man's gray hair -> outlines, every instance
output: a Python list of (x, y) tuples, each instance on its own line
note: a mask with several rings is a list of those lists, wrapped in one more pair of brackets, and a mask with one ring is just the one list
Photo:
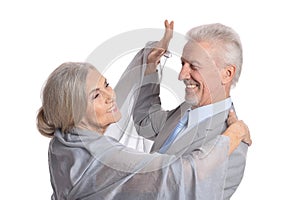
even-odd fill
[(241, 73), (243, 60), (242, 46), (239, 35), (231, 28), (219, 23), (214, 23), (216, 24), (211, 24), (203, 25), (195, 27), (188, 31), (186, 35), (188, 40), (193, 40), (197, 42), (204, 42), (202, 41), (208, 42), (216, 53), (210, 55), (219, 66), (217, 67), (224, 67), (232, 65), (236, 66), (236, 73), (234, 78), (232, 82), (232, 87), (237, 83)]

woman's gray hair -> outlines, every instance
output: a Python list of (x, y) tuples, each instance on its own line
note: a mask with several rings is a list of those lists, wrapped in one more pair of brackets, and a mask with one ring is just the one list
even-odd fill
[[(241, 73), (243, 60), (242, 46), (239, 35), (231, 28), (226, 26), (219, 23), (214, 23), (216, 24), (211, 24), (203, 25), (193, 28), (187, 32), (187, 39), (192, 41), (201, 42), (203, 41), (208, 42), (216, 53), (211, 55), (216, 63), (220, 63), (218, 67), (223, 67), (233, 65), (236, 67), (236, 73), (234, 78), (232, 82), (232, 87), (237, 83)], [(219, 62), (216, 61), (221, 61)]]
[(86, 80), (88, 72), (92, 69), (96, 70), (95, 67), (88, 63), (71, 62), (67, 62), (62, 64), (51, 73), (46, 82), (43, 89), (42, 94), (42, 105), (38, 112), (37, 119), (37, 127), (40, 133), (45, 136), (52, 137), (56, 129), (61, 129), (62, 132), (66, 132), (72, 128), (81, 121), (82, 118), (86, 111), (87, 106), (86, 85)]

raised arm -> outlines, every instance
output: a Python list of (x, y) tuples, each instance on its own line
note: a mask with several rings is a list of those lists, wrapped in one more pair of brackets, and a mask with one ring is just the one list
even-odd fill
[(171, 39), (172, 39), (173, 35), (174, 23), (172, 20), (169, 24), (168, 20), (165, 20), (164, 23), (165, 27), (165, 31), (164, 35), (160, 41), (156, 43), (155, 47), (153, 49), (148, 56), (147, 63), (147, 67), (145, 73), (145, 75), (148, 75), (156, 72), (157, 65), (159, 64), (160, 60), (160, 59), (167, 50)]
[(156, 68), (160, 61), (160, 59), (167, 50), (171, 39), (173, 35), (174, 21), (169, 22), (166, 19), (164, 23), (165, 28), (165, 32), (161, 40), (155, 43), (154, 44), (152, 49), (147, 56), (145, 75), (143, 83), (140, 90), (138, 98), (134, 107), (133, 118), (135, 125), (137, 131), (140, 135), (153, 140), (160, 131), (164, 124), (168, 116), (169, 112), (162, 110), (161, 105), (160, 96), (160, 87)]

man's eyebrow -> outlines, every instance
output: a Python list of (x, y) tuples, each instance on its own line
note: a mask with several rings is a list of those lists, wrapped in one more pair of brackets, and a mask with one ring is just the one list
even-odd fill
[(182, 63), (183, 62), (187, 62), (187, 60), (182, 57), (181, 58)]
[(200, 62), (196, 60), (188, 61), (182, 57), (181, 56), (181, 61), (184, 62), (186, 62), (190, 64), (195, 65), (195, 64), (199, 66), (202, 64)]

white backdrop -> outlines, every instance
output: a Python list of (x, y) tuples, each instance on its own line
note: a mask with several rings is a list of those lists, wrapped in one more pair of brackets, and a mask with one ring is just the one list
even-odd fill
[(208, 23), (219, 22), (232, 27), (240, 34), (244, 49), (244, 63), (241, 78), (232, 94), (239, 117), (249, 125), (254, 143), (249, 150), (247, 164), (244, 178), (232, 200), (261, 199), (296, 199), (298, 195), (299, 166), (298, 146), (300, 140), (298, 125), (300, 111), (298, 102), (299, 56), (300, 35), (299, 22), (300, 14), (295, 0), (276, 1), (241, 1), (235, 0), (221, 1), (181, 1), (180, 3), (171, 1), (94, 1), (60, 1), (56, 0), (42, 1), (24, 0), (0, 2), (0, 51), (1, 59), (0, 86), (1, 140), (0, 151), (1, 155), (0, 178), (1, 195), (8, 199), (49, 199), (52, 192), (48, 171), (47, 154), (49, 139), (41, 136), (36, 129), (35, 124), (36, 113), (41, 104), (40, 97), (40, 90), (48, 75), (60, 64), (67, 61), (84, 61), (93, 50), (103, 42), (120, 33), (140, 28), (163, 28), (163, 19), (175, 20), (175, 30), (183, 34), (192, 27)]

